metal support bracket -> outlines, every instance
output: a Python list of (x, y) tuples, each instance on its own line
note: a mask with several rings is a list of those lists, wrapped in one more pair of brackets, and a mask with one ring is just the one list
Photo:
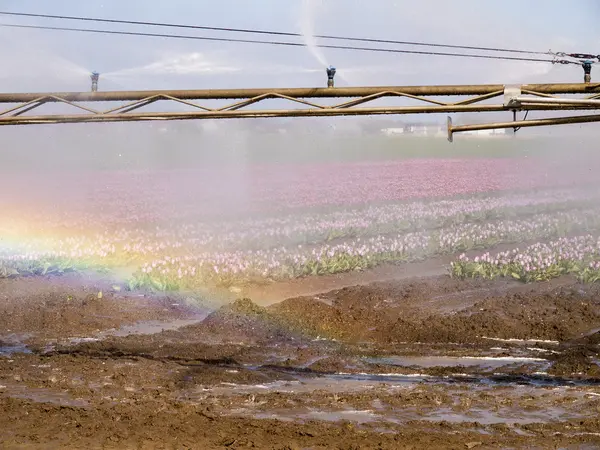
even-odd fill
[(448, 140), (451, 144), (453, 141), (453, 132), (452, 119), (449, 115), (447, 118), (447, 126)]
[(519, 100), (518, 100), (522, 93), (521, 85), (506, 85), (504, 88), (504, 106), (511, 109), (515, 110), (520, 108), (521, 104)]

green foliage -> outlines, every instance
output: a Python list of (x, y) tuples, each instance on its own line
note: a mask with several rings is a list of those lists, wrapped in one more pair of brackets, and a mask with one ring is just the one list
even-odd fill
[(501, 278), (511, 278), (526, 283), (547, 281), (568, 274), (572, 274), (580, 281), (584, 283), (594, 283), (600, 281), (600, 270), (588, 267), (584, 267), (583, 264), (572, 261), (562, 261), (544, 268), (545, 269), (527, 270), (520, 264), (513, 262), (506, 264), (495, 264), (487, 262), (459, 261), (452, 262), (449, 270), (450, 274), (453, 278), (463, 279), (470, 278), (480, 278), (490, 280)]
[(38, 259), (22, 259), (14, 260), (8, 259), (0, 260), (0, 278), (12, 278), (22, 276), (35, 276), (58, 275), (73, 272), (82, 271), (89, 268), (100, 270), (105, 269), (100, 266), (94, 266), (78, 261), (72, 259), (49, 257)]

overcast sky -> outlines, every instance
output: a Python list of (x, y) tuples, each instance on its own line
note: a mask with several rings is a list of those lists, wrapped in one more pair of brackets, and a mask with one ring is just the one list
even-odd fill
[[(96, 70), (102, 73), (100, 89), (194, 88), (292, 86), (321, 86), (326, 84), (325, 63), (338, 67), (337, 85), (378, 85), (543, 82), (553, 81), (578, 82), (583, 78), (580, 67), (533, 63), (488, 61), (458, 58), (374, 53), (324, 49), (321, 54), (310, 49), (141, 37), (111, 36), (65, 32), (0, 28), (1, 47), (0, 91), (89, 90), (89, 71)], [(217, 1), (183, 0), (160, 1), (154, 0), (2, 0), (0, 10), (164, 22), (210, 26), (249, 28), (297, 32), (484, 46), (498, 46), (525, 49), (600, 53), (599, 2), (592, 0), (488, 0), (420, 0), (311, 0), (221, 0)], [(271, 37), (200, 31), (110, 25), (98, 23), (20, 18), (0, 16), (0, 22), (71, 26), (263, 39)]]

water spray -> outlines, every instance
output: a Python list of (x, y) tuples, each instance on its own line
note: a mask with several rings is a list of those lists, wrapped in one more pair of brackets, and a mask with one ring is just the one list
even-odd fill
[(100, 73), (93, 71), (90, 76), (92, 82), (91, 91), (93, 92), (97, 92), (98, 88), (98, 84)]
[(327, 83), (327, 87), (330, 88), (334, 87), (334, 77), (336, 73), (336, 71), (335, 67), (331, 66), (329, 66), (326, 70), (327, 75), (328, 79)]

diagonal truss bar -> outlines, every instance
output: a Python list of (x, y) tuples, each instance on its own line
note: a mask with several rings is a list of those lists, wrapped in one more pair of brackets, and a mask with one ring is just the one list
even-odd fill
[(193, 107), (206, 111), (214, 111), (214, 109), (210, 108), (191, 102), (185, 100), (179, 99), (175, 97), (167, 95), (163, 95), (162, 97), (166, 100), (170, 100), (179, 103), (189, 106)]
[(500, 90), (498, 91), (492, 92), (488, 94), (481, 95), (476, 97), (453, 103), (450, 104), (454, 105), (468, 105), (476, 103), (503, 95), (504, 91), (505, 90)]
[(64, 103), (79, 109), (95, 114), (99, 114), (99, 111), (86, 107), (77, 104), (73, 102), (50, 94), (44, 102), (45, 103), (52, 99), (56, 101), (57, 102)]
[(264, 100), (278, 98), (291, 101), (295, 103), (302, 104), (316, 108), (323, 109), (327, 106), (320, 105), (315, 103), (309, 102), (305, 100), (284, 95), (277, 93), (267, 93), (262, 95), (239, 102), (234, 103), (215, 110), (216, 111), (231, 111), (238, 110), (245, 107), (259, 102)]
[(528, 90), (523, 89), (522, 92), (523, 94), (527, 94), (532, 95), (537, 97), (550, 98), (559, 98), (554, 95)]
[(233, 111), (250, 105), (259, 102), (268, 98), (270, 98), (270, 94), (269, 93), (261, 95), (246, 100), (225, 106), (221, 108), (217, 109), (217, 111)]
[(301, 99), (275, 93), (274, 96), (277, 98), (285, 99), (294, 102), (321, 109), (327, 108), (329, 106), (326, 106), (318, 104)]
[(40, 101), (23, 108), (17, 111), (13, 114), (10, 114), (10, 116), (14, 117), (22, 115), (32, 110), (37, 108), (45, 103), (44, 101)]
[(405, 97), (410, 98), (428, 103), (442, 106), (447, 105), (447, 103), (429, 99), (425, 97), (413, 95), (401, 92), (391, 91), (385, 91), (383, 92), (374, 94), (362, 97), (362, 98), (339, 104), (332, 106), (332, 108), (341, 109), (348, 108), (369, 102), (380, 98), (387, 97)]
[[(26, 102), (20, 105), (15, 106), (1, 112), (0, 113), (0, 117), (7, 115), (12, 112), (19, 110), (26, 107), (26, 111), (33, 109), (37, 107), (42, 104), (43, 104), (43, 99), (46, 97), (41, 97), (30, 101)], [(35, 105), (32, 107), (27, 107), (31, 105)]]
[(98, 111), (91, 108), (86, 107), (64, 99), (54, 95), (47, 95), (14, 107), (8, 109), (4, 111), (0, 112), (0, 117), (8, 114), (14, 112), (13, 116), (18, 116), (37, 108), (45, 104), (50, 102), (57, 103), (63, 103), (81, 110), (98, 115)]
[(127, 113), (141, 108), (156, 102), (160, 100), (161, 99), (157, 96), (158, 97), (151, 98), (144, 101), (141, 101), (136, 104), (129, 106), (129, 107), (118, 110), (121, 113)]
[(121, 113), (134, 110), (142, 107), (152, 103), (158, 100), (159, 95), (155, 95), (141, 100), (132, 102), (107, 110), (103, 111), (102, 114)]
[(213, 109), (171, 96), (163, 94), (159, 94), (137, 101), (128, 103), (115, 108), (103, 111), (102, 114), (109, 114), (118, 112), (123, 113), (130, 112), (140, 108), (144, 107), (157, 101), (164, 100), (168, 100), (179, 103), (206, 111), (214, 111)]

